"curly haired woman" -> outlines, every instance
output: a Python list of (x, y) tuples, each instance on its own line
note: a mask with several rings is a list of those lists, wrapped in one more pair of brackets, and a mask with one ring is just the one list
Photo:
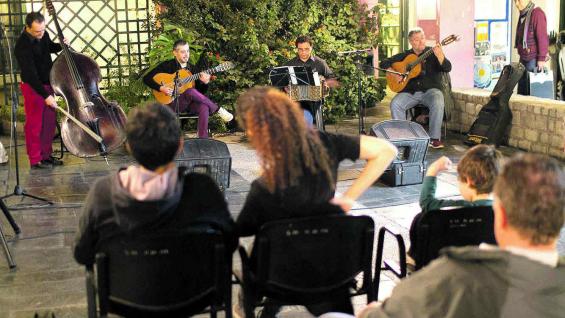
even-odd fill
[[(240, 123), (245, 129), (251, 143), (259, 157), (262, 170), (261, 176), (253, 182), (243, 208), (237, 220), (238, 232), (240, 236), (254, 236), (264, 223), (279, 219), (344, 213), (350, 210), (355, 200), (370, 186), (375, 182), (397, 154), (397, 149), (386, 140), (367, 136), (350, 136), (318, 131), (308, 127), (298, 104), (289, 99), (287, 95), (273, 88), (265, 87), (256, 87), (241, 95), (237, 102), (237, 111)], [(342, 196), (334, 198), (336, 188), (338, 165), (344, 159), (356, 160), (361, 159), (367, 160), (367, 164), (356, 179)], [(340, 298), (327, 303), (307, 307), (315, 316), (330, 311), (354, 313), (349, 297), (345, 301)], [(280, 307), (274, 305), (265, 307), (262, 317), (275, 315)]]

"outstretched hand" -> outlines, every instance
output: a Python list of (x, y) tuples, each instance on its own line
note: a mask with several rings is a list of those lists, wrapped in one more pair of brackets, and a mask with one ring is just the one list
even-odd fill
[(443, 156), (431, 164), (428, 168), (428, 172), (427, 173), (428, 176), (437, 176), (440, 172), (449, 170), (452, 166), (452, 162), (451, 161), (448, 157), (444, 156)]
[(329, 201), (331, 202), (329, 203), (339, 206), (344, 212), (348, 212), (353, 206), (355, 202), (355, 201), (346, 197), (342, 196), (340, 197), (335, 197)]

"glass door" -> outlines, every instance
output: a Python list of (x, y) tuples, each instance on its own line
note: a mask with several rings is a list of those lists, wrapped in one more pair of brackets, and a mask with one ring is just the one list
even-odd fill
[(405, 15), (407, 11), (407, 0), (379, 0), (379, 10), (381, 17), (381, 22), (382, 42), (379, 47), (379, 57), (386, 58), (401, 52), (405, 49), (405, 37), (406, 27), (405, 29), (406, 20)]

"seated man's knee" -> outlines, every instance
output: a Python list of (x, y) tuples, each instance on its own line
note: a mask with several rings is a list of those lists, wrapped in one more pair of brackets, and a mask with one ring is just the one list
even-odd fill
[(426, 105), (430, 108), (432, 107), (439, 110), (443, 110), (444, 106), (444, 98), (443, 94), (440, 89), (433, 88), (429, 90), (425, 93), (428, 95), (428, 99), (431, 103), (431, 105)]
[(402, 108), (402, 102), (396, 97), (392, 99), (390, 105), (391, 110), (401, 110)]
[(433, 88), (428, 91), (428, 95), (429, 93), (433, 99), (441, 99), (442, 102), (444, 98), (442, 91), (436, 88)]

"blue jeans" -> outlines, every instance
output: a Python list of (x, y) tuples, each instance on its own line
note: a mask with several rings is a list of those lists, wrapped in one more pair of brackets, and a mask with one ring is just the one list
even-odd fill
[(518, 83), (518, 86), (517, 93), (521, 95), (530, 95), (530, 88), (529, 73), (527, 72), (533, 72), (536, 70), (537, 66), (537, 61), (535, 58), (529, 61), (520, 60), (520, 63), (524, 65), (526, 70), (520, 79)]
[(441, 139), (441, 128), (444, 112), (444, 98), (440, 89), (432, 88), (424, 92), (418, 91), (413, 94), (409, 93), (399, 93), (393, 98), (390, 105), (392, 117), (393, 119), (406, 120), (406, 111), (420, 104), (428, 108), (429, 110), (429, 134), (432, 139)]
[(303, 109), (305, 121), (306, 121), (308, 127), (309, 127), (313, 126), (313, 122), (314, 122), (312, 113), (309, 110)]

